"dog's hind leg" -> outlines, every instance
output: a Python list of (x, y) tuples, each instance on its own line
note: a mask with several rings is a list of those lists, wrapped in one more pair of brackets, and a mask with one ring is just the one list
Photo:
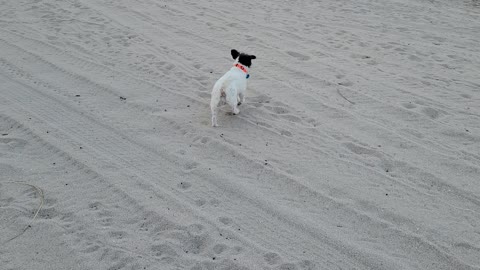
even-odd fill
[(212, 119), (211, 117), (212, 125), (214, 127), (218, 126), (217, 121), (217, 116), (219, 103), (221, 99), (221, 89), (216, 86), (215, 86), (212, 92), (211, 97), (211, 101), (210, 108), (211, 106), (211, 111)]
[(231, 106), (233, 114), (235, 115), (239, 113), (240, 112), (238, 108), (237, 107), (238, 104), (237, 91), (234, 87), (232, 87), (228, 89), (228, 94), (227, 92), (226, 99), (227, 103)]
[(239, 93), (238, 96), (238, 101), (237, 105), (239, 106), (243, 103), (245, 102), (245, 97), (243, 93)]

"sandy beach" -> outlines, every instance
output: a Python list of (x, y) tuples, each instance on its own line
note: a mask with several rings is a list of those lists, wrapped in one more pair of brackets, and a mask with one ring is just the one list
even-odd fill
[[(0, 270), (85, 270), (94, 269), (225, 270), (408, 269), (455, 270), (480, 269), (480, 2), (472, 0), (407, 0), (273, 1), (109, 0), (5, 0), (0, 2)], [(217, 129), (210, 126), (210, 93), (216, 80), (232, 67), (231, 48), (257, 55), (249, 74), (246, 102), (240, 106), (240, 115), (232, 116), (228, 107), (220, 108)]]

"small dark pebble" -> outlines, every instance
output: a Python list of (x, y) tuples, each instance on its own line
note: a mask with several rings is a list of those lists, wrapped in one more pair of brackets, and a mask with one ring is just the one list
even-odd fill
[(3, 133), (2, 136), (7, 136), (9, 134), (7, 133)]
[(167, 112), (167, 109), (163, 110), (166, 112)]
[(64, 184), (67, 186), (68, 186), (68, 183)]
[(187, 107), (190, 107), (190, 105), (187, 105)]
[(121, 96), (120, 97), (121, 100), (126, 100), (126, 98)]
[(466, 132), (469, 132), (468, 128), (467, 130), (466, 128)]
[(211, 258), (214, 260), (217, 258), (215, 257)]
[(81, 149), (83, 149), (83, 147), (78, 147)]
[(80, 95), (78, 94), (76, 95), (74, 96), (76, 97), (80, 97)]
[(386, 193), (386, 196), (388, 196), (388, 193)]
[(49, 133), (49, 131), (46, 131), (46, 133)]
[(388, 168), (387, 170), (386, 168), (386, 172), (389, 172)]

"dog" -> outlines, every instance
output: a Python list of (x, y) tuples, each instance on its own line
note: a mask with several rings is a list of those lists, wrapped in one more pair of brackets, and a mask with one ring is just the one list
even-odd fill
[(227, 104), (231, 107), (233, 115), (236, 115), (241, 111), (236, 107), (245, 102), (245, 94), (247, 86), (247, 80), (249, 77), (249, 70), (252, 64), (252, 60), (257, 58), (255, 55), (250, 55), (245, 53), (241, 53), (234, 49), (231, 50), (231, 55), (234, 60), (233, 67), (220, 78), (216, 81), (211, 94), (211, 102), (212, 126), (214, 127), (218, 126), (217, 121), (217, 117), (218, 107), (221, 105)]

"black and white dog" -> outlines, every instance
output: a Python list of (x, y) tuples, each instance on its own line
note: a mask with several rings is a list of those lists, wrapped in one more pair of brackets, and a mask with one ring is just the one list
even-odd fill
[(232, 109), (233, 114), (235, 115), (239, 113), (237, 106), (241, 105), (245, 100), (245, 93), (247, 85), (247, 79), (250, 77), (248, 72), (253, 59), (257, 59), (255, 55), (249, 55), (244, 53), (240, 53), (236, 50), (232, 48), (231, 53), (234, 60), (235, 60), (232, 68), (221, 77), (214, 85), (211, 95), (211, 102), (212, 124), (213, 127), (217, 126), (217, 118), (218, 106), (227, 103)]

